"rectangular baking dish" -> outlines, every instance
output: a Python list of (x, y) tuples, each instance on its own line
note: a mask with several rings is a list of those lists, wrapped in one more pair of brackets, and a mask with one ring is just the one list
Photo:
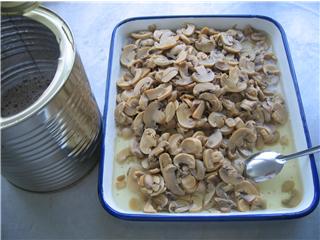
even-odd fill
[(299, 169), (302, 174), (303, 198), (298, 207), (278, 210), (272, 210), (268, 209), (248, 212), (212, 213), (183, 213), (179, 214), (165, 213), (150, 214), (124, 210), (117, 206), (112, 194), (114, 153), (115, 147), (116, 127), (114, 117), (114, 112), (116, 100), (116, 82), (120, 75), (120, 56), (122, 47), (128, 42), (128, 37), (131, 32), (145, 29), (152, 24), (156, 24), (158, 28), (167, 28), (174, 29), (179, 27), (185, 23), (192, 23), (198, 26), (207, 26), (219, 29), (226, 29), (237, 25), (240, 29), (249, 24), (253, 27), (264, 31), (268, 33), (271, 39), (273, 45), (273, 49), (278, 59), (278, 63), (281, 73), (282, 85), (284, 97), (286, 101), (289, 113), (289, 118), (292, 128), (293, 140), (296, 149), (304, 149), (311, 146), (306, 120), (299, 91), (296, 77), (285, 33), (281, 25), (274, 20), (266, 16), (248, 15), (205, 15), (195, 16), (191, 15), (189, 16), (163, 16), (141, 17), (132, 18), (124, 20), (115, 26), (112, 35), (109, 55), (108, 70), (106, 86), (106, 98), (103, 117), (104, 128), (103, 129), (103, 140), (99, 173), (98, 190), (100, 201), (105, 210), (114, 216), (122, 219), (133, 220), (163, 220), (167, 221), (174, 220), (192, 220), (196, 221), (203, 220), (255, 220), (288, 219), (301, 217), (307, 215), (315, 209), (319, 200), (319, 186), (317, 173), (313, 155), (301, 158), (299, 162)]

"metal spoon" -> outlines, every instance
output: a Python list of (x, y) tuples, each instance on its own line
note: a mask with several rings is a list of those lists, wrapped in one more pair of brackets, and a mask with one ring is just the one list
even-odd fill
[(274, 177), (279, 174), (283, 167), (285, 163), (289, 160), (302, 156), (314, 153), (320, 151), (320, 145), (302, 151), (287, 155), (282, 155), (279, 153), (271, 151), (258, 152), (249, 157), (245, 162), (244, 176), (251, 179), (256, 182), (262, 182), (270, 179)]

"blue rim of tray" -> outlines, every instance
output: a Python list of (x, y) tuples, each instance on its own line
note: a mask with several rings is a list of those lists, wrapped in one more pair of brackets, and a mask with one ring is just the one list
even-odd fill
[[(285, 213), (256, 214), (238, 215), (226, 215), (212, 216), (208, 215), (194, 216), (189, 215), (179, 216), (173, 214), (165, 216), (154, 214), (149, 215), (136, 213), (132, 214), (119, 212), (112, 208), (105, 200), (103, 196), (103, 182), (104, 160), (104, 141), (101, 147), (101, 155), (98, 180), (98, 193), (100, 202), (105, 210), (115, 217), (126, 220), (155, 221), (226, 221), (249, 220), (260, 220), (291, 219), (303, 217), (311, 213), (317, 206), (319, 202), (319, 183), (317, 171), (315, 163), (314, 155), (310, 155), (310, 161), (313, 178), (314, 192), (312, 203), (305, 209), (299, 212)], [(301, 118), (308, 147), (311, 147), (311, 142), (304, 111), (299, 89), (287, 39), (284, 29), (277, 21), (269, 17), (261, 15), (173, 15), (169, 16), (148, 16), (129, 18), (118, 23), (113, 30), (111, 40), (109, 53), (107, 79), (106, 84), (106, 99), (104, 107), (102, 138), (105, 142), (106, 121), (108, 109), (108, 103), (109, 97), (108, 97), (113, 56), (114, 48), (114, 39), (118, 28), (124, 24), (133, 21), (151, 19), (186, 18), (256, 18), (268, 21), (274, 24), (278, 29), (280, 31), (285, 49), (290, 71), (293, 81), (297, 99)]]

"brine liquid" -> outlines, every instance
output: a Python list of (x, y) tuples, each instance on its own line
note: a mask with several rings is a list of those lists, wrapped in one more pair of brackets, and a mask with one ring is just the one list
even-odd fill
[[(297, 160), (290, 160), (284, 167), (280, 174), (271, 180), (261, 183), (257, 184), (260, 190), (261, 195), (265, 200), (267, 204), (267, 209), (276, 210), (285, 209), (281, 202), (284, 199), (288, 197), (288, 193), (283, 193), (281, 190), (282, 183), (288, 180), (294, 181), (295, 187), (298, 191), (302, 193), (302, 186), (298, 164)], [(115, 201), (121, 209), (129, 211), (133, 211), (129, 206), (129, 202), (131, 198), (139, 198), (138, 194), (133, 193), (127, 188), (121, 189), (117, 189), (114, 184), (113, 185), (113, 196)], [(289, 140), (287, 145), (283, 146), (279, 144), (272, 146), (266, 146), (265, 149), (272, 150), (285, 154), (294, 152), (294, 145), (292, 141), (292, 136), (290, 128), (289, 122), (278, 129), (280, 136), (286, 136)], [(113, 183), (115, 182), (117, 176), (124, 174), (125, 175), (130, 167), (138, 162), (133, 161), (125, 162), (124, 164), (120, 164), (114, 159)], [(125, 140), (117, 136), (115, 147), (115, 153), (117, 153), (131, 144), (131, 140)]]

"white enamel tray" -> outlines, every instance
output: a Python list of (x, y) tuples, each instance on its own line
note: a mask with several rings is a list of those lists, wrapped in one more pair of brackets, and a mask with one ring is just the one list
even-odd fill
[(116, 127), (114, 117), (114, 112), (116, 101), (116, 81), (120, 75), (120, 56), (122, 47), (128, 42), (128, 36), (131, 32), (145, 29), (152, 24), (156, 24), (158, 28), (168, 28), (173, 29), (181, 27), (185, 23), (192, 23), (198, 26), (210, 26), (217, 29), (227, 29), (237, 25), (237, 27), (242, 28), (249, 24), (253, 27), (267, 32), (271, 38), (273, 45), (273, 49), (278, 59), (278, 65), (280, 68), (282, 81), (281, 82), (285, 99), (288, 106), (289, 116), (290, 123), (292, 127), (293, 139), (296, 149), (304, 149), (311, 145), (295, 73), (285, 33), (281, 25), (271, 18), (263, 16), (247, 15), (202, 15), (200, 16), (174, 16), (140, 17), (127, 19), (119, 23), (114, 29), (112, 35), (109, 57), (105, 105), (103, 120), (104, 125), (102, 150), (99, 175), (98, 191), (100, 200), (103, 207), (111, 214), (122, 219), (135, 220), (192, 220), (196, 221), (203, 220), (250, 220), (285, 219), (301, 217), (306, 215), (313, 211), (317, 205), (319, 200), (319, 182), (313, 156), (300, 158), (299, 165), (302, 178), (303, 199), (297, 207), (278, 210), (271, 210), (267, 209), (263, 210), (247, 212), (215, 213), (185, 213), (179, 214), (165, 213), (149, 214), (125, 210), (119, 207), (115, 201), (112, 194), (114, 153), (115, 149)]

